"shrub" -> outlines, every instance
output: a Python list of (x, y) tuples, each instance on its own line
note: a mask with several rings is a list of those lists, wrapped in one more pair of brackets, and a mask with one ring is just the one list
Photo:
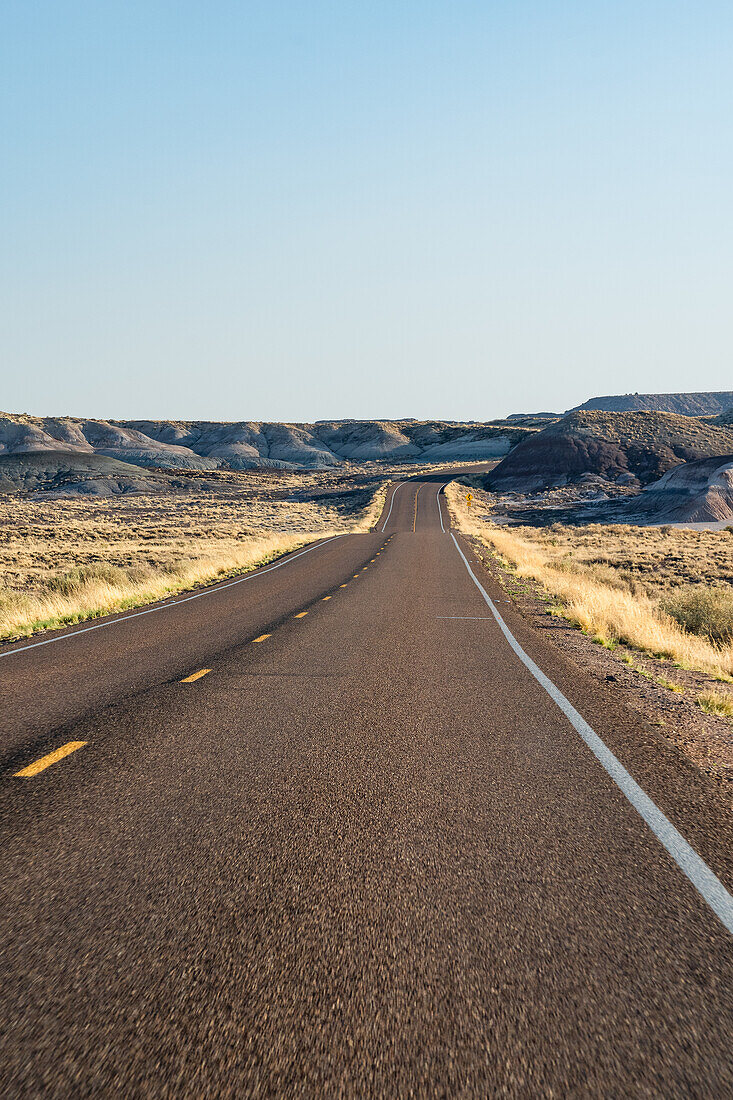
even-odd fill
[(726, 644), (733, 640), (733, 592), (718, 587), (706, 585), (687, 585), (660, 601), (660, 607), (688, 632), (705, 636), (714, 642), (721, 644)]

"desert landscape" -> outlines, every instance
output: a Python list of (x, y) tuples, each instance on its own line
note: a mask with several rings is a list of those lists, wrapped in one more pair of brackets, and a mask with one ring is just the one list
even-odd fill
[(733, 1098), (733, 410), (729, 214), (732, 5), (657, 4), (73, 3), (11, 4), (3, 25), (3, 304), (0, 421), (0, 1100), (356, 1097), (362, 1100)]
[(259, 469), (325, 469), (372, 461), (411, 461), (415, 462), (482, 461), (503, 456), (535, 426), (525, 426), (521, 417), (506, 422), (461, 424), (411, 421), (343, 421), (296, 424), (249, 422), (106, 421), (63, 417), (40, 417), (0, 413), (0, 485), (37, 480), (36, 464), (46, 478), (56, 463), (60, 467), (59, 475), (69, 485), (71, 473), (78, 472), (77, 491), (112, 491), (88, 484), (96, 467), (97, 478), (117, 479), (120, 487), (138, 488), (138, 479), (145, 479), (145, 470), (198, 471)]
[[(0, 633), (4, 641), (149, 603), (247, 571), (310, 542), (337, 534), (370, 530), (382, 508), (388, 486), (414, 474), (450, 470), (452, 478), (483, 460), (485, 473), (467, 472), (448, 488), (454, 524), (486, 549), (507, 577), (531, 581), (551, 610), (644, 680), (688, 703), (684, 727), (718, 718), (722, 732), (706, 755), (727, 772), (731, 759), (733, 643), (733, 412), (720, 412), (731, 394), (636, 395), (592, 400), (565, 414), (518, 414), (492, 423), (345, 422), (311, 425), (125, 423), (5, 414), (0, 420)], [(464, 501), (467, 489), (474, 496), (470, 513)]]
[(380, 510), (388, 482), (413, 467), (425, 472), (498, 458), (537, 427), (536, 420), (460, 425), (431, 422), (338, 422), (307, 425), (240, 423), (119, 422), (6, 414), (0, 416), (0, 638), (8, 640), (166, 598), (195, 585), (210, 583), (255, 567), (311, 541), (341, 533), (368, 530)]
[[(722, 595), (733, 577), (730, 536), (715, 537), (733, 518), (733, 413), (720, 411), (733, 396), (724, 394), (629, 395), (593, 399), (567, 413), (514, 414), (503, 421), (463, 424), (412, 421), (326, 422), (310, 425), (238, 423), (122, 422), (8, 414), (0, 415), (0, 637), (10, 639), (149, 601), (250, 568), (310, 541), (337, 533), (369, 529), (379, 511), (389, 482), (406, 476), (485, 462), (488, 472), (460, 479), (477, 494), (471, 520), (505, 548), (528, 538), (541, 554), (559, 545), (551, 576), (567, 570), (569, 559), (615, 586), (661, 600), (667, 590), (687, 585)], [(672, 525), (686, 530), (672, 536)]]
[[(196, 586), (214, 583), (255, 568), (308, 543), (334, 535), (368, 531), (380, 513), (389, 482), (409, 474), (411, 465), (388, 463), (350, 463), (338, 468), (294, 470), (266, 466), (248, 470), (179, 471), (171, 478), (164, 469), (141, 469), (140, 474), (120, 471), (121, 461), (110, 474), (104, 462), (92, 465), (85, 456), (60, 457), (55, 451), (50, 463), (44, 453), (24, 452), (17, 457), (18, 467), (33, 470), (33, 478), (0, 486), (0, 640), (7, 641), (164, 599)], [(472, 465), (456, 461), (447, 464), (427, 463), (419, 467), (426, 473)]]

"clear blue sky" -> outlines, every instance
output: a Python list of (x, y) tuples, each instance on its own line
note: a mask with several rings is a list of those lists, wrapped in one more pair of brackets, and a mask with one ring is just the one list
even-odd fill
[(601, 392), (733, 388), (733, 199), (733, 6), (729, 3), (632, 0), (369, 0), (144, 0), (5, 0), (0, 18), (0, 225), (3, 240), (0, 276), (1, 409), (116, 417), (306, 420), (335, 417), (487, 418), (519, 410), (562, 409)]

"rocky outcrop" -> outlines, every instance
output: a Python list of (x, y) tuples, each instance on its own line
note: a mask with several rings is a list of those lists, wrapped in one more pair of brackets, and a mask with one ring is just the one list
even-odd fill
[(657, 480), (668, 470), (684, 462), (733, 452), (733, 429), (688, 417), (664, 413), (605, 413), (592, 411), (574, 413), (523, 440), (486, 478), (488, 487), (498, 491), (534, 491), (576, 483), (590, 475), (619, 483), (637, 479), (641, 485)]
[(725, 456), (701, 459), (679, 465), (649, 486), (626, 506), (630, 515), (660, 522), (704, 523), (733, 520), (733, 453)]
[(658, 394), (630, 394), (611, 396), (595, 397), (567, 412), (595, 410), (613, 412), (656, 411), (696, 417), (705, 416), (715, 416), (733, 408), (733, 391), (701, 392)]

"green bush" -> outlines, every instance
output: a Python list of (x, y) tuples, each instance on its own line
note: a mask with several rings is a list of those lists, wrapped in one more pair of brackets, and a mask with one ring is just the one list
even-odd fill
[(726, 644), (733, 640), (733, 591), (701, 584), (684, 586), (661, 601), (660, 607), (688, 632), (705, 636), (717, 643)]

